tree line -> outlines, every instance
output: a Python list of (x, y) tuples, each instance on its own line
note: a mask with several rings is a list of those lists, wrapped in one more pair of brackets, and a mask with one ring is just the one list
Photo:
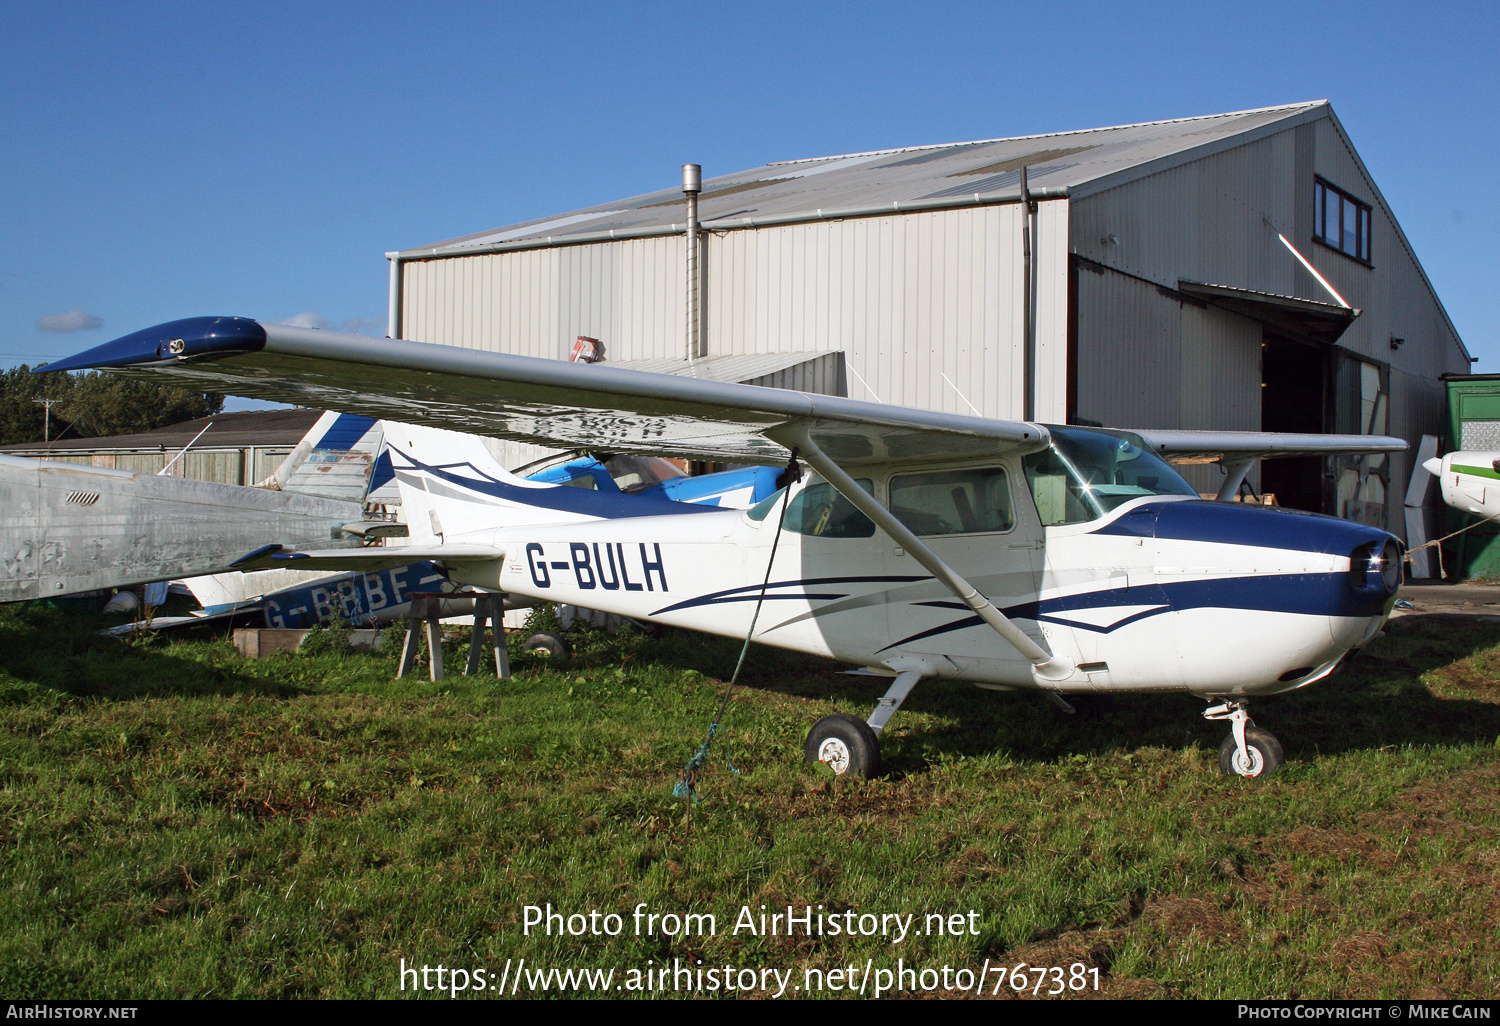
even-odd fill
[(0, 446), (40, 442), (48, 432), (48, 407), (36, 400), (54, 400), (50, 405), (50, 439), (99, 437), (140, 432), (221, 413), (225, 397), (101, 372), (33, 374), (25, 364), (0, 372)]

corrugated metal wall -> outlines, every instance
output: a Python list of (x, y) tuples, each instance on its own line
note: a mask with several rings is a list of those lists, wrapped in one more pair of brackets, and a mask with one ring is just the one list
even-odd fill
[(1085, 263), (1079, 269), (1078, 300), (1079, 375), (1076, 413), (1081, 419), (1114, 427), (1255, 430), (1260, 429), (1260, 327), (1256, 323), (1132, 277)]
[(410, 262), (403, 264), (404, 296), (402, 334), (411, 339), (535, 357), (566, 359), (577, 336), (597, 337), (605, 343), (607, 360), (681, 356), (685, 321), (683, 240), (679, 236)]
[[(191, 451), (174, 463), (169, 476), (224, 484), (249, 485), (268, 477), (290, 454), (292, 447), (285, 447)], [(41, 456), (35, 452), (23, 454), (59, 462), (136, 472), (159, 473), (177, 453), (143, 452), (92, 453), (85, 450)]]
[[(1363, 360), (1390, 365), (1390, 432), (1416, 443), (1422, 434), (1439, 433), (1442, 421), (1441, 373), (1468, 370), (1467, 362), (1416, 262), (1344, 137), (1328, 117), (1073, 201), (1073, 251), (1085, 258), (1078, 275), (1078, 416), (1112, 425), (1252, 430), (1260, 428), (1260, 324), (1189, 300), (1174, 291), (1183, 279), (1332, 303), (1336, 301), (1297, 261), (1276, 236), (1283, 233), (1351, 305), (1362, 310), (1337, 343)], [(1313, 181), (1319, 176), (1372, 206), (1372, 267), (1351, 259), (1312, 240)], [(1411, 466), (1410, 453), (1392, 459), (1392, 495), (1402, 495)], [(1387, 502), (1387, 528), (1402, 534), (1401, 503)], [(1397, 351), (1389, 348), (1392, 336), (1406, 340)], [(1189, 478), (1206, 491), (1206, 477)]]
[[(851, 397), (953, 412), (1013, 418), (1022, 414), (1021, 207), (1010, 205), (708, 233), (704, 242), (703, 342), (707, 355), (816, 351), (843, 351), (848, 375), (837, 382)], [(685, 315), (683, 239), (675, 236), (405, 263), (402, 333), (416, 340), (563, 359), (578, 334), (600, 338), (611, 361), (683, 356)], [(1038, 418), (1060, 420), (1065, 414), (1066, 377), (1067, 201), (1040, 203), (1034, 240), (1038, 281)]]
[(1181, 277), (1284, 295), (1296, 295), (1325, 302), (1331, 301), (1276, 238), (1277, 229), (1295, 240), (1298, 200), (1295, 184), (1296, 131), (1290, 130), (1153, 174), (1074, 202), (1073, 251), (1105, 265), (1174, 288)]
[(762, 377), (746, 380), (747, 384), (829, 395), (848, 395), (845, 353), (833, 352), (826, 355)]
[[(1376, 190), (1331, 119), (1323, 119), (1075, 201), (1073, 251), (1105, 265), (1172, 288), (1183, 278), (1330, 303), (1336, 302), (1278, 241), (1280, 231), (1312, 262), (1348, 304), (1362, 311), (1338, 343), (1365, 358), (1390, 363), (1394, 371), (1436, 379), (1444, 372), (1464, 372), (1469, 368), (1412, 254), (1405, 248), (1391, 215), (1376, 198)], [(1372, 267), (1312, 241), (1312, 184), (1316, 175), (1372, 205)], [(1389, 348), (1391, 336), (1408, 340), (1397, 352)]]

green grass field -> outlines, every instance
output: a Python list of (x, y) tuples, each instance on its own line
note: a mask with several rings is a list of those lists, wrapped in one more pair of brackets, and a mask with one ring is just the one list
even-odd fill
[[(886, 731), (884, 778), (841, 781), (802, 760), (803, 735), (814, 720), (837, 709), (867, 715), (881, 687), (817, 660), (754, 647), (726, 722), (738, 776), (726, 769), (722, 734), (691, 809), (670, 791), (718, 704), (738, 645), (689, 633), (575, 635), (573, 657), (553, 664), (516, 657), (513, 681), (458, 676), (465, 646), (450, 642), (447, 681), (392, 680), (396, 655), (306, 654), (247, 662), (224, 640), (110, 642), (59, 612), (0, 612), (0, 993), (11, 998), (432, 997), (483, 996), (590, 993), (588, 981), (535, 976), (555, 970), (611, 970), (610, 997), (643, 992), (747, 996), (844, 994), (846, 985), (943, 996), (949, 984), (1014, 997), (1014, 986), (1113, 997), (1492, 997), (1500, 993), (1500, 628), (1467, 618), (1405, 617), (1336, 679), (1255, 705), (1256, 719), (1281, 737), (1289, 762), (1260, 783), (1222, 777), (1216, 761), (1224, 726), (1203, 722), (1191, 697), (1119, 698), (1064, 716), (1038, 697), (924, 683)], [(840, 916), (915, 916), (905, 937), (734, 930), (743, 907), (758, 918), (762, 906)], [(528, 928), (526, 907), (551, 905), (556, 913), (621, 917), (611, 937), (605, 920)], [(632, 917), (695, 915), (688, 933)], [(711, 980), (669, 971), (720, 969)]]

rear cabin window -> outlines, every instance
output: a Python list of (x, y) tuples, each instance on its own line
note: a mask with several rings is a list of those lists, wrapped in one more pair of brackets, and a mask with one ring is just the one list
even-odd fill
[[(808, 485), (792, 499), (787, 509), (784, 524), (785, 530), (801, 534), (835, 538), (866, 538), (874, 536), (875, 525), (828, 483), (819, 481)], [(748, 514), (753, 520), (775, 519), (779, 514), (779, 506), (785, 489), (778, 491), (749, 510)], [(856, 483), (867, 492), (873, 494), (873, 482), (869, 479), (858, 479)]]
[(1008, 531), (1015, 525), (1009, 484), (1002, 468), (973, 468), (967, 469), (895, 476), (890, 481), (890, 504), (893, 514), (917, 536), (934, 536)]

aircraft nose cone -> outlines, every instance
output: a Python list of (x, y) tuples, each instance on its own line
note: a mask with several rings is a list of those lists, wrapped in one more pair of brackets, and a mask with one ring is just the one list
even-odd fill
[(1357, 589), (1386, 596), (1393, 596), (1399, 588), (1403, 577), (1403, 557), (1399, 545), (1393, 537), (1383, 543), (1373, 542), (1361, 546), (1351, 555), (1350, 572), (1351, 583)]
[(1442, 462), (1440, 458), (1434, 457), (1423, 462), (1422, 466), (1430, 473), (1435, 476), (1440, 476), (1442, 471)]
[[(1285, 555), (1256, 557), (1262, 574), (1244, 588), (1265, 588), (1277, 607), (1287, 611), (1357, 618), (1382, 616), (1388, 609), (1401, 582), (1402, 555), (1399, 541), (1381, 529), (1321, 515), (1251, 504), (1185, 501), (1160, 506), (1155, 533), (1159, 544), (1171, 545), (1171, 540), (1229, 547), (1219, 551), (1226, 554), (1241, 546), (1283, 551)], [(1308, 571), (1301, 552), (1348, 561), (1348, 571)]]

